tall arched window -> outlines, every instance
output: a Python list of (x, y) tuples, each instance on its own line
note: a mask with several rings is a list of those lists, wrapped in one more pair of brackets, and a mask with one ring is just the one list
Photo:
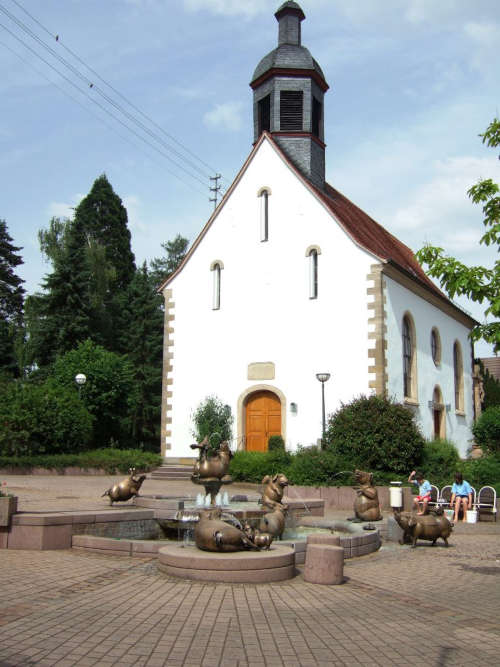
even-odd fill
[(458, 341), (455, 341), (453, 349), (454, 384), (455, 394), (455, 410), (462, 412), (464, 411), (464, 402), (463, 379), (463, 363), (461, 347)]
[(433, 327), (431, 331), (431, 354), (433, 361), (436, 366), (439, 366), (441, 362), (441, 342), (439, 332), (437, 328)]
[(223, 269), (223, 265), (221, 261), (217, 260), (212, 263), (210, 268), (213, 273), (213, 285), (212, 308), (214, 310), (220, 309), (221, 283), (221, 270)]
[(403, 317), (402, 328), (403, 371), (404, 397), (414, 400), (417, 400), (416, 366), (415, 331), (411, 315), (407, 314)]
[(437, 439), (444, 439), (446, 435), (445, 407), (443, 404), (443, 400), (441, 390), (439, 386), (435, 386), (433, 394), (432, 406), (433, 416), (433, 425), (434, 437)]
[(316, 299), (318, 296), (318, 257), (321, 252), (318, 246), (311, 246), (306, 250), (306, 255), (309, 259), (309, 299)]
[(260, 203), (260, 240), (263, 242), (268, 241), (269, 237), (269, 199), (270, 191), (266, 188), (264, 188), (259, 191)]

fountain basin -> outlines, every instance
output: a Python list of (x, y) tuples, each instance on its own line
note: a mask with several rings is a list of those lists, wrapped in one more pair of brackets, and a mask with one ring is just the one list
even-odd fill
[(255, 551), (244, 551), (228, 553), (203, 551), (194, 546), (176, 545), (162, 546), (158, 552), (158, 569), (166, 574), (190, 580), (235, 583), (265, 583), (283, 581), (292, 578), (295, 574), (295, 553), (292, 546), (280, 543), (274, 543), (269, 550)]

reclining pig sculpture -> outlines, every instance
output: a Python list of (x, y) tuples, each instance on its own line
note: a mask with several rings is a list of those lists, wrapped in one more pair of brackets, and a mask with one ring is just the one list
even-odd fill
[(423, 515), (418, 515), (414, 513), (400, 512), (394, 509), (394, 516), (397, 522), (404, 531), (403, 537), (400, 541), (400, 544), (411, 542), (413, 547), (416, 547), (417, 539), (431, 541), (433, 547), (438, 538), (442, 538), (448, 548), (448, 538), (453, 530), (453, 525), (443, 513), (431, 513)]
[(146, 478), (146, 474), (136, 475), (134, 467), (129, 470), (129, 476), (119, 483), (114, 485), (104, 492), (101, 497), (109, 496), (110, 504), (111, 506), (115, 502), (122, 501), (126, 501), (133, 497), (138, 496), (140, 488)]
[(272, 542), (272, 535), (264, 534), (252, 528), (246, 523), (243, 527), (237, 519), (228, 513), (224, 513), (218, 508), (216, 509), (200, 511), (200, 518), (194, 530), (194, 538), (196, 546), (202, 550), (220, 552), (233, 552), (245, 550), (259, 550), (263, 548), (269, 549)]

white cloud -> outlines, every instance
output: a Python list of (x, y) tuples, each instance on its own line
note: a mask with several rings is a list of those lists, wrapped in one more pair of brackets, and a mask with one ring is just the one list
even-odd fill
[(147, 225), (141, 221), (140, 209), (141, 207), (141, 199), (135, 195), (128, 195), (122, 198), (123, 204), (127, 210), (128, 218), (128, 225), (131, 231), (135, 231), (144, 234), (147, 232)]
[(242, 125), (242, 119), (241, 114), (243, 106), (241, 102), (229, 102), (222, 104), (217, 104), (214, 109), (204, 114), (203, 119), (204, 123), (210, 127), (220, 127), (233, 131), (238, 131)]
[(71, 203), (61, 202), (50, 202), (47, 208), (47, 213), (50, 218), (54, 217), (67, 218), (72, 218), (74, 214), (74, 209), (82, 199), (83, 199), (85, 195), (80, 193), (76, 193), (71, 199)]
[(189, 11), (195, 12), (203, 10), (211, 12), (215, 14), (230, 16), (238, 15), (242, 15), (247, 18), (253, 17), (258, 14), (270, 12), (269, 0), (252, 0), (248, 2), (240, 0), (183, 0), (184, 7)]

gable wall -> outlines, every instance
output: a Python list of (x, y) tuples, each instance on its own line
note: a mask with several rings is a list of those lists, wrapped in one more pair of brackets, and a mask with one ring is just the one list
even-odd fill
[[(282, 393), (286, 415), (282, 421), (288, 447), (312, 444), (321, 434), (321, 387), (315, 376), (316, 372), (329, 372), (333, 375), (325, 387), (327, 413), (333, 411), (340, 403), (369, 390), (368, 350), (374, 343), (368, 339), (368, 311), (367, 277), (374, 259), (354, 244), (265, 140), (229, 199), (183, 268), (166, 289), (171, 290), (172, 315), (170, 391), (168, 456), (190, 455), (189, 445), (192, 441), (190, 413), (206, 396), (214, 394), (230, 405), (235, 416), (235, 437), (239, 396), (250, 389), (264, 384)], [(309, 265), (305, 250), (312, 245), (320, 247), (319, 266), (319, 294), (317, 299), (309, 299)], [(260, 242), (260, 200), (256, 193), (263, 187), (269, 187), (269, 242)], [(273, 362), (276, 377), (263, 381), (247, 379), (248, 365), (257, 362)], [(212, 262), (222, 261), (221, 309), (212, 311)], [(290, 414), (290, 402), (297, 403), (297, 414)]]

